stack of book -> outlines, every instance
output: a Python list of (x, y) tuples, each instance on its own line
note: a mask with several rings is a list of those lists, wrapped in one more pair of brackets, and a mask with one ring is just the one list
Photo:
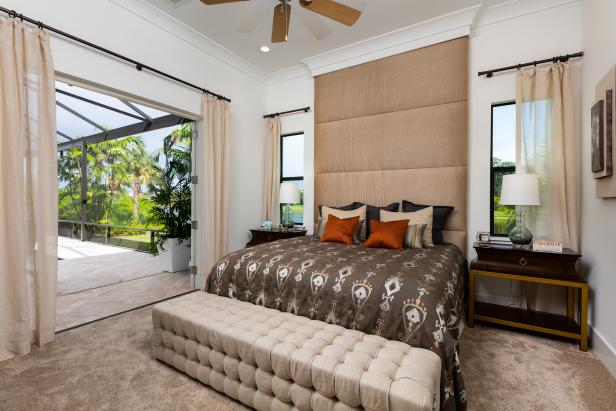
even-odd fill
[(533, 240), (533, 250), (536, 251), (551, 252), (558, 253), (562, 253), (563, 243), (559, 241), (539, 240)]

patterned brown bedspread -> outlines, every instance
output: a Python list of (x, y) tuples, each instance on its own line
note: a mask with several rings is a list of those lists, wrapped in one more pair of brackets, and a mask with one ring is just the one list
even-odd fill
[(235, 252), (224, 257), (212, 268), (205, 291), (268, 307), (405, 342), (413, 346), (429, 349), (437, 353), (442, 359), (441, 396), (441, 409), (466, 409), (466, 395), (458, 357), (458, 344), (460, 320), (463, 314), (464, 277), (465, 263), (462, 253), (456, 246), (448, 244), (421, 250), (412, 249), (396, 250), (366, 248), (361, 245), (347, 245), (336, 243), (321, 243), (313, 237), (308, 236), (268, 243)]

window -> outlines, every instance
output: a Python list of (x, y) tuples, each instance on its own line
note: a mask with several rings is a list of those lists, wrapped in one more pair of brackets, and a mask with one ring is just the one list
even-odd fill
[(490, 230), (492, 236), (506, 236), (515, 225), (515, 210), (514, 206), (499, 206), (502, 184), (503, 175), (515, 173), (516, 151), (516, 107), (515, 102), (502, 103), (493, 104), (491, 108), (491, 165), (490, 169), (491, 183), (490, 203), (491, 207)]
[[(300, 193), (300, 204), (295, 204), (291, 206), (291, 219), (294, 223), (299, 225), (303, 224), (304, 198), (304, 132), (297, 132), (281, 135), (281, 182), (294, 182), (298, 185)], [(282, 215), (282, 205), (281, 207), (281, 217)]]

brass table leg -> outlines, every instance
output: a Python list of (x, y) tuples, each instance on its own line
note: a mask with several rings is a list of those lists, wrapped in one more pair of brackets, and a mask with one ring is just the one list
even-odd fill
[(580, 303), (581, 307), (580, 316), (580, 328), (581, 332), (580, 349), (582, 351), (588, 351), (588, 324), (587, 320), (588, 310), (588, 284), (582, 284), (580, 289), (581, 291), (581, 299)]
[(469, 275), (469, 303), (468, 326), (472, 328), (474, 325), (474, 315), (475, 293), (475, 274), (473, 270), (470, 270)]
[(572, 287), (567, 287), (567, 317), (570, 321), (574, 319), (574, 288)]

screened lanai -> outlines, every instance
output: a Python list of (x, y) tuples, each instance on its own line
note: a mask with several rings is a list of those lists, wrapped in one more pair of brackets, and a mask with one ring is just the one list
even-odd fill
[(191, 121), (180, 116), (172, 114), (150, 107), (59, 81), (56, 81), (57, 119), (57, 135), (58, 151), (93, 143), (110, 140), (185, 123)]
[[(59, 156), (63, 156), (65, 151), (74, 148), (82, 148), (82, 161), (79, 168), (84, 171), (81, 175), (81, 207), (78, 223), (74, 220), (61, 220), (60, 230), (72, 230), (72, 238), (76, 235), (82, 240), (92, 240), (96, 232), (105, 229), (105, 237), (110, 237), (110, 229), (106, 227), (99, 227), (94, 223), (87, 221), (87, 192), (88, 170), (86, 158), (88, 144), (90, 145), (180, 125), (192, 121), (183, 117), (123, 99), (59, 81), (56, 81), (57, 148)], [(108, 243), (110, 238), (105, 238)]]
[[(142, 154), (152, 167), (161, 166), (155, 153), (160, 150), (166, 137), (190, 127), (191, 120), (141, 104), (56, 80), (59, 216), (58, 229), (58, 279), (57, 330), (62, 330), (192, 290), (190, 278), (187, 272), (162, 272), (158, 258), (150, 254), (157, 228), (147, 222), (148, 196), (148, 171), (144, 170), (137, 185), (130, 180), (135, 177), (122, 165), (142, 161), (128, 155), (131, 150)], [(112, 174), (122, 171), (126, 174), (123, 179)], [(118, 207), (127, 217), (123, 220), (119, 216)]]

